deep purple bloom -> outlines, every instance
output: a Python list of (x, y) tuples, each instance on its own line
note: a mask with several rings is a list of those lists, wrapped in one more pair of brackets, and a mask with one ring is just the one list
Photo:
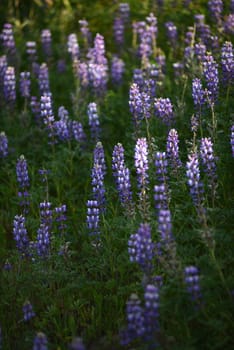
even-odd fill
[(130, 173), (129, 169), (125, 166), (124, 155), (124, 150), (123, 146), (119, 143), (114, 147), (112, 159), (112, 165), (113, 175), (114, 175), (120, 200), (123, 206), (127, 208), (132, 206), (132, 196), (130, 180)]
[(184, 279), (187, 286), (187, 290), (192, 300), (195, 301), (199, 302), (201, 298), (200, 280), (198, 268), (194, 266), (189, 266), (184, 269)]
[(173, 170), (174, 169), (181, 167), (182, 164), (179, 155), (179, 143), (178, 134), (176, 130), (175, 129), (171, 129), (168, 134), (167, 143), (167, 150), (166, 152), (171, 164)]
[(144, 299), (145, 303), (144, 308), (144, 317), (145, 331), (146, 339), (151, 339), (152, 341), (156, 330), (159, 330), (159, 289), (156, 285), (149, 284), (145, 286)]
[(222, 80), (223, 82), (226, 86), (233, 83), (234, 79), (234, 57), (233, 46), (231, 42), (229, 41), (228, 41), (223, 44), (221, 52), (221, 58), (222, 76)]
[(120, 17), (115, 17), (114, 20), (113, 28), (114, 32), (114, 36), (115, 42), (118, 47), (123, 45), (124, 43), (124, 22), (122, 18)]
[(56, 216), (55, 220), (58, 224), (58, 229), (60, 234), (65, 234), (65, 232), (67, 228), (67, 223), (66, 225), (67, 218), (66, 214), (67, 210), (67, 206), (64, 204), (57, 207), (54, 210), (56, 214)]
[(48, 344), (46, 335), (44, 333), (40, 332), (38, 332), (34, 339), (33, 348), (33, 350), (48, 350), (47, 344)]
[(168, 207), (168, 191), (166, 186), (163, 182), (162, 184), (154, 186), (154, 196), (155, 206), (157, 210), (160, 209), (167, 209)]
[(125, 69), (125, 65), (124, 61), (116, 56), (115, 55), (112, 59), (111, 64), (111, 74), (112, 80), (114, 84), (119, 85), (122, 83), (124, 70)]
[(48, 68), (46, 63), (42, 63), (39, 68), (38, 79), (40, 94), (41, 95), (50, 93), (49, 77)]
[(28, 189), (30, 184), (28, 170), (27, 162), (24, 156), (22, 154), (18, 160), (17, 159), (16, 170), (17, 180), (19, 188), (18, 195), (22, 200), (20, 204), (21, 206), (25, 206), (24, 207), (24, 209), (27, 213), (27, 209), (25, 207), (28, 207), (29, 205), (28, 197), (29, 197)]
[(154, 244), (152, 241), (151, 234), (151, 230), (149, 224), (141, 224), (136, 234), (132, 234), (129, 239), (128, 244), (128, 251), (131, 263), (132, 262), (137, 262), (144, 273), (149, 274), (151, 270), (152, 266), (152, 262), (154, 254)]
[(16, 246), (19, 252), (23, 255), (27, 255), (29, 246), (29, 240), (27, 230), (25, 226), (25, 220), (24, 216), (20, 215), (21, 216), (16, 215), (14, 219), (13, 226), (13, 233), (14, 239), (16, 242)]
[(43, 52), (46, 59), (47, 61), (52, 55), (52, 44), (51, 31), (48, 29), (43, 29), (41, 33), (41, 40)]
[(36, 246), (38, 255), (45, 258), (46, 257), (48, 256), (50, 249), (50, 235), (49, 228), (45, 223), (41, 223), (39, 228), (37, 232), (37, 239)]
[(15, 71), (14, 67), (12, 67), (8, 66), (5, 73), (4, 78), (4, 83), (3, 87), (5, 100), (11, 106), (13, 106), (16, 100), (16, 84), (15, 75)]
[(26, 301), (23, 306), (22, 311), (23, 309), (23, 318), (25, 322), (29, 321), (34, 317), (36, 316), (35, 312), (33, 310), (32, 303), (31, 305), (30, 301)]
[(20, 82), (19, 80), (20, 88), (20, 93), (22, 97), (29, 98), (30, 96), (30, 87), (31, 83), (30, 78), (30, 72), (21, 72), (20, 75)]
[(204, 170), (207, 174), (208, 177), (212, 184), (213, 183), (214, 183), (216, 179), (217, 175), (216, 174), (216, 169), (215, 158), (213, 148), (213, 144), (211, 140), (211, 138), (202, 138), (201, 141), (200, 150), (200, 154), (202, 163)]
[(202, 86), (201, 80), (197, 78), (194, 78), (192, 82), (192, 95), (194, 103), (196, 110), (200, 110), (202, 106), (205, 102), (205, 92)]
[(59, 140), (64, 141), (66, 141), (70, 139), (71, 138), (70, 127), (70, 122), (68, 112), (62, 105), (61, 107), (59, 107), (58, 115), (60, 119), (58, 120), (60, 121), (55, 121), (54, 124), (55, 133), (59, 139)]
[(5, 133), (6, 132), (1, 132), (0, 135), (0, 158), (5, 158), (8, 154), (8, 139)]
[(167, 244), (173, 239), (172, 233), (171, 214), (169, 209), (159, 209), (158, 220), (158, 230), (160, 234), (162, 243)]
[(208, 97), (207, 95), (208, 103), (214, 104), (217, 99), (218, 95), (219, 80), (218, 73), (218, 66), (216, 62), (211, 54), (207, 54), (204, 58), (203, 65), (203, 71), (204, 77), (206, 81), (208, 92)]
[(53, 210), (51, 209), (52, 205), (51, 202), (46, 201), (39, 203), (40, 213), (40, 218), (41, 224), (45, 225), (46, 226), (50, 229), (51, 229), (53, 220)]
[(82, 338), (76, 337), (76, 339), (75, 337), (69, 347), (69, 349), (74, 350), (85, 350), (85, 348)]
[(88, 113), (89, 123), (91, 134), (93, 141), (97, 142), (100, 137), (100, 125), (99, 118), (97, 110), (97, 104), (94, 102), (88, 104)]
[(15, 58), (16, 50), (15, 42), (13, 32), (13, 26), (9, 23), (5, 23), (3, 27), (3, 29), (0, 35), (0, 39), (5, 52), (10, 60), (14, 59)]
[(161, 183), (166, 183), (167, 179), (168, 165), (168, 161), (165, 152), (161, 152), (157, 151), (155, 155), (155, 159), (156, 175), (157, 180)]
[(99, 217), (100, 211), (98, 206), (98, 202), (95, 200), (88, 200), (87, 203), (87, 219), (86, 217), (87, 226), (91, 235), (98, 235), (100, 234), (99, 229), (99, 225), (100, 215)]
[(98, 96), (102, 95), (106, 92), (107, 86), (108, 76), (107, 72), (107, 68), (108, 68), (106, 64), (102, 64), (92, 63), (92, 62), (88, 64), (88, 78), (89, 84), (94, 91)]
[(173, 122), (174, 119), (173, 106), (169, 98), (157, 98), (154, 100), (155, 114), (159, 119), (161, 119), (164, 124), (169, 125)]

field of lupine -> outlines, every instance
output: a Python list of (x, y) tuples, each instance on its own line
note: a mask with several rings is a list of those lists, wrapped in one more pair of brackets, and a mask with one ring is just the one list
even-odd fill
[(207, 1), (111, 1), (24, 1), (2, 0), (0, 6), (0, 176), (0, 350), (42, 350), (53, 349), (94, 350), (143, 349), (188, 350), (234, 349), (233, 332), (234, 265), (233, 252), (234, 230), (234, 101), (233, 97), (234, 65), (233, 37), (234, 33), (234, 1), (211, 0)]

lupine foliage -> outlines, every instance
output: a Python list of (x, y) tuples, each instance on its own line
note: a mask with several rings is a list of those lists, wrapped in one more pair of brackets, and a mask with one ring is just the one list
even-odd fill
[(87, 350), (150, 349), (176, 349), (233, 350), (233, 307), (234, 285), (233, 273), (234, 193), (233, 177), (234, 163), (234, 58), (233, 48), (234, 20), (234, 2), (218, 0), (181, 1), (177, 0), (152, 1), (68, 0), (25, 1), (1, 0), (0, 5), (0, 291), (0, 349), (44, 350), (71, 349)]

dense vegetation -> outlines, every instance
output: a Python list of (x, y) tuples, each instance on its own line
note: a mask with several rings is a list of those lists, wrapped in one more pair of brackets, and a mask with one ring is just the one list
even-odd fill
[(234, 134), (233, 107), (234, 57), (232, 41), (234, 32), (234, 1), (168, 1), (151, 0), (134, 1), (52, 0), (18, 1), (2, 0), (0, 6), (0, 215), (0, 350), (53, 349), (180, 349), (233, 349), (233, 304), (234, 288), (233, 267), (234, 211)]

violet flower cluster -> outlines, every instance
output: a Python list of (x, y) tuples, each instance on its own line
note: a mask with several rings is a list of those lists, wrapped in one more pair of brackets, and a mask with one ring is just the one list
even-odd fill
[(25, 98), (29, 98), (30, 96), (30, 88), (31, 84), (30, 77), (30, 72), (21, 72), (20, 75), (20, 79), (19, 83), (20, 87), (20, 92), (21, 96)]
[(99, 140), (100, 136), (100, 123), (97, 109), (97, 105), (95, 102), (91, 102), (88, 106), (88, 112), (87, 110), (89, 120), (89, 124), (91, 135), (92, 140), (96, 142)]
[(168, 158), (171, 165), (172, 170), (176, 170), (175, 171), (182, 166), (182, 163), (179, 156), (179, 141), (178, 134), (177, 130), (173, 129), (171, 129), (168, 134), (167, 140), (167, 144), (166, 153)]
[(155, 114), (164, 124), (169, 125), (174, 121), (174, 117), (173, 106), (169, 98), (155, 98), (154, 102)]
[(193, 266), (187, 266), (184, 270), (184, 280), (187, 286), (187, 290), (191, 298), (194, 302), (200, 303), (202, 295), (201, 293), (200, 282), (199, 272), (197, 267)]
[(134, 157), (135, 161), (135, 165), (137, 176), (138, 187), (140, 191), (139, 192), (139, 199), (142, 200), (145, 198), (146, 194), (147, 186), (149, 182), (148, 177), (149, 177), (148, 172), (149, 167), (148, 154), (148, 145), (146, 139), (147, 138), (139, 138), (136, 143), (135, 149), (135, 153)]
[(111, 76), (113, 83), (117, 85), (117, 86), (121, 84), (123, 80), (123, 76), (125, 68), (125, 64), (123, 60), (120, 58), (116, 56), (115, 55), (112, 59), (111, 64)]
[(169, 198), (168, 193), (167, 177), (168, 167), (168, 162), (167, 157), (165, 152), (156, 152), (155, 157), (156, 177), (156, 181), (159, 183), (154, 186), (154, 196), (155, 206), (158, 212), (159, 209), (167, 209), (168, 207)]
[(29, 194), (28, 190), (30, 185), (30, 181), (29, 178), (27, 161), (24, 156), (25, 155), (21, 155), (19, 159), (17, 160), (16, 169), (16, 173), (18, 185), (19, 186), (18, 197), (21, 199), (20, 204), (23, 208), (24, 212), (26, 213), (28, 212), (29, 202)]
[(30, 301), (26, 301), (23, 306), (22, 311), (23, 309), (23, 318), (25, 322), (27, 322), (31, 320), (32, 318), (36, 316), (35, 312), (34, 312), (32, 304), (31, 305)]
[(22, 256), (26, 256), (28, 255), (29, 247), (29, 239), (27, 230), (25, 224), (25, 217), (22, 215), (16, 215), (14, 219), (13, 226), (13, 236), (16, 243), (16, 246), (19, 252)]
[(49, 78), (48, 67), (46, 63), (42, 63), (39, 68), (38, 77), (38, 81), (40, 93), (40, 95), (46, 94), (50, 94), (50, 89)]
[(90, 235), (99, 236), (100, 233), (99, 228), (100, 214), (100, 210), (98, 204), (99, 203), (95, 200), (88, 200), (87, 203), (87, 214), (86, 221), (87, 225)]
[(211, 54), (207, 54), (204, 58), (203, 65), (203, 74), (206, 82), (207, 88), (207, 100), (209, 104), (214, 105), (217, 99), (218, 95), (219, 81), (218, 70), (218, 66), (216, 62)]
[(4, 158), (7, 157), (9, 151), (8, 150), (8, 139), (6, 134), (4, 133), (6, 132), (1, 132), (0, 135), (0, 158)]
[(41, 37), (42, 49), (46, 60), (48, 60), (52, 55), (52, 40), (51, 31), (48, 29), (43, 29), (41, 33)]
[(197, 153), (193, 153), (188, 156), (188, 160), (186, 164), (186, 172), (188, 184), (190, 190), (190, 194), (192, 198), (194, 203), (197, 207), (201, 207), (203, 200), (203, 185), (200, 180), (200, 173), (198, 157)]
[(216, 166), (216, 160), (214, 155), (213, 144), (211, 138), (202, 138), (201, 141), (200, 150), (200, 154), (201, 160), (204, 170), (207, 175), (208, 179), (208, 185), (214, 192), (217, 179)]
[(38, 332), (34, 339), (33, 348), (32, 350), (48, 350), (48, 346), (47, 348), (48, 343), (47, 338), (45, 334), (41, 332)]
[(105, 210), (105, 205), (106, 201), (105, 196), (105, 192), (104, 179), (106, 172), (106, 167), (104, 155), (104, 150), (101, 142), (98, 142), (94, 150), (94, 156), (92, 172), (91, 176), (92, 178), (92, 183), (93, 199), (97, 201), (100, 212), (104, 212)]
[(37, 232), (36, 243), (37, 255), (44, 258), (48, 256), (50, 251), (50, 235), (49, 228), (45, 223), (41, 223), (39, 228)]
[(5, 72), (4, 79), (3, 88), (5, 101), (9, 104), (10, 107), (13, 107), (16, 101), (16, 85), (15, 68), (10, 66), (8, 66)]
[(231, 130), (230, 141), (232, 153), (232, 157), (234, 157), (234, 123), (231, 127)]
[(53, 144), (55, 141), (54, 139), (55, 135), (55, 131), (54, 122), (55, 120), (52, 108), (52, 99), (50, 94), (45, 93), (45, 94), (42, 95), (40, 101), (41, 112), (41, 116), (48, 132), (49, 142)]
[(232, 85), (234, 81), (234, 55), (233, 46), (231, 42), (230, 41), (226, 41), (223, 45), (221, 51), (221, 58), (222, 78), (222, 82), (226, 85), (224, 86)]

